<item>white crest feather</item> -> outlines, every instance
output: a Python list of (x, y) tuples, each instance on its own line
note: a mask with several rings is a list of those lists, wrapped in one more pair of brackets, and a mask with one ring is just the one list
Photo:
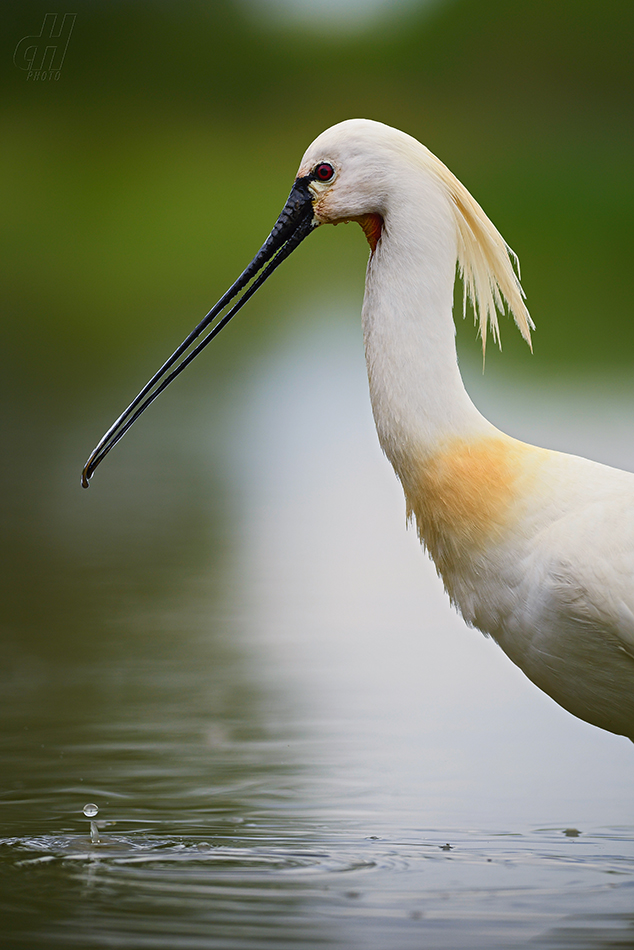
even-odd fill
[(467, 298), (471, 301), (485, 354), (487, 333), (489, 327), (494, 341), (500, 344), (500, 338), (497, 311), (504, 312), (505, 302), (522, 335), (532, 350), (531, 333), (534, 325), (524, 301), (525, 296), (519, 278), (519, 262), (517, 257), (479, 205), (465, 187), (439, 159), (426, 149), (430, 167), (444, 186), (454, 207), (458, 236), (458, 268), (464, 287), (464, 306), (466, 311)]

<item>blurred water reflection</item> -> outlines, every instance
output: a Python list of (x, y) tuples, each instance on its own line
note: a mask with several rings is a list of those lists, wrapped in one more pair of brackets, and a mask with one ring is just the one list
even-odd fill
[[(230, 947), (294, 946), (437, 947), (567, 946), (630, 946), (634, 851), (632, 796), (634, 758), (629, 743), (575, 720), (529, 684), (493, 644), (465, 626), (449, 607), (434, 572), (405, 526), (399, 486), (379, 451), (371, 420), (357, 314), (333, 324), (317, 320), (220, 392), (196, 382), (164, 398), (105, 464), (89, 493), (79, 491), (79, 468), (93, 437), (83, 422), (61, 439), (55, 427), (31, 428), (16, 469), (5, 474), (15, 503), (7, 507), (4, 569), (7, 585), (1, 677), (2, 802), (0, 863), (3, 931), (15, 946)], [(475, 371), (467, 373), (483, 412), (515, 435), (632, 467), (631, 394), (588, 387), (536, 392), (529, 383), (505, 388)], [(80, 811), (87, 801), (96, 801), (112, 842), (125, 847), (83, 858), (88, 823)]]

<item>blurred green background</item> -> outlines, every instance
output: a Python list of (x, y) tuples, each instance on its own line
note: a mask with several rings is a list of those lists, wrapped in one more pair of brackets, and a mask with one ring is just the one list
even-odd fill
[[(205, 486), (226, 477), (224, 471), (196, 470), (174, 406), (197, 406), (196, 389), (204, 378), (208, 402), (220, 403), (260, 355), (310, 312), (332, 320), (361, 306), (367, 246), (358, 228), (321, 229), (292, 256), (215, 345), (178, 383), (180, 396), (166, 397), (152, 410), (164, 433), (164, 447), (149, 449), (142, 425), (95, 491), (80, 493), (79, 471), (92, 446), (137, 390), (238, 274), (265, 238), (284, 202), (304, 148), (322, 129), (346, 117), (365, 116), (402, 128), (429, 146), (470, 189), (520, 257), (524, 287), (537, 328), (532, 358), (514, 328), (502, 322), (503, 354), (488, 350), (487, 375), (525, 372), (539, 386), (564, 374), (627, 374), (634, 358), (630, 251), (634, 201), (632, 138), (634, 5), (626, 0), (457, 0), (384, 4), (364, 18), (364, 4), (305, 4), (298, 10), (262, 0), (212, 0), (208, 2), (75, 2), (57, 11), (78, 14), (58, 81), (31, 81), (12, 59), (20, 38), (38, 33), (51, 4), (4, 2), (0, 32), (2, 212), (1, 251), (3, 368), (0, 383), (3, 436), (2, 495), (5, 518), (2, 561), (4, 667), (32, 668), (33, 656), (108, 649), (90, 636), (115, 603), (177, 587), (196, 570), (204, 551), (222, 557), (228, 513)], [(479, 360), (473, 322), (459, 320), (459, 348), (465, 359)], [(184, 459), (173, 482), (161, 481), (162, 454)]]
[[(630, 299), (630, 253), (634, 184), (631, 176), (634, 6), (624, 0), (454, 0), (379, 5), (374, 17), (363, 18), (364, 4), (338, 4), (360, 14), (338, 19), (329, 5), (295, 3), (306, 15), (292, 17), (283, 4), (241, 0), (74, 3), (77, 20), (58, 82), (33, 82), (12, 61), (18, 39), (38, 32), (50, 4), (4, 3), (2, 13), (2, 254), (4, 378), (11, 397), (22, 384), (50, 399), (58, 391), (77, 399), (87, 387), (95, 391), (143, 350), (160, 356), (196, 322), (263, 241), (288, 191), (301, 154), (318, 131), (344, 118), (364, 115), (401, 128), (422, 140), (465, 182), (519, 255), (528, 302), (536, 323), (535, 359), (529, 360), (514, 330), (504, 327), (505, 362), (520, 361), (538, 375), (558, 366), (630, 365), (634, 351), (634, 324)], [(247, 319), (258, 346), (294, 314), (290, 298), (361, 296), (366, 246), (355, 228), (317, 234), (252, 306), (267, 319)], [(230, 354), (248, 344), (239, 329), (224, 345)], [(474, 330), (460, 327), (468, 351)]]

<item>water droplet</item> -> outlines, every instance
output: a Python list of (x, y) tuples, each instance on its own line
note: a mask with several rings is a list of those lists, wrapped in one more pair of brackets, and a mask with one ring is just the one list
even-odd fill
[(89, 818), (93, 818), (97, 815), (99, 810), (97, 805), (93, 803), (89, 803), (84, 806), (83, 811), (84, 815)]

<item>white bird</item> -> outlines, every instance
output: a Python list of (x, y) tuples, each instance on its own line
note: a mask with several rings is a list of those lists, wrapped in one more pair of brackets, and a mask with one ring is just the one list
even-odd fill
[[(497, 310), (507, 305), (528, 344), (532, 325), (508, 246), (469, 192), (431, 152), (409, 135), (372, 120), (343, 121), (319, 135), (304, 154), (291, 194), (271, 234), (247, 269), (109, 430), (88, 460), (82, 477), (85, 488), (96, 466), (145, 408), (230, 319), (273, 270), (317, 225), (359, 221), (371, 246), (362, 314), (371, 400), (379, 440), (402, 485), (409, 517), (415, 520), (420, 540), (433, 560), (451, 600), (468, 624), (491, 636), (534, 683), (575, 716), (634, 741), (634, 475), (589, 460), (528, 445), (500, 432), (479, 413), (467, 394), (458, 369), (452, 311), (456, 262), (474, 307), (484, 345), (488, 329), (498, 338)], [(223, 317), (222, 313), (241, 290), (243, 294)], [(207, 326), (211, 330), (192, 348)]]

